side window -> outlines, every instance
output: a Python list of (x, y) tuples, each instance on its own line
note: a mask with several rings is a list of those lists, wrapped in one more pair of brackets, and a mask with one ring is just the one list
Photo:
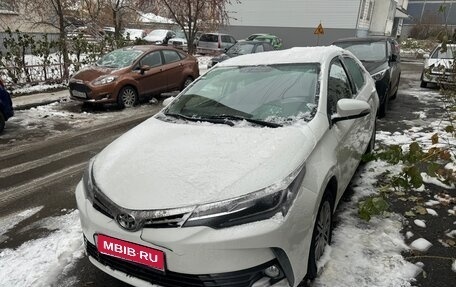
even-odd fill
[(237, 42), (235, 38), (231, 37), (230, 36), (231, 42), (232, 44), (233, 42), (233, 44)]
[(352, 98), (352, 92), (350, 87), (350, 83), (347, 75), (339, 59), (334, 59), (331, 64), (329, 73), (328, 82), (328, 89), (327, 93), (328, 99), (328, 115), (331, 115), (337, 112), (337, 103), (340, 99), (347, 98)]
[(352, 77), (353, 82), (354, 81), (356, 88), (358, 91), (362, 88), (365, 83), (364, 72), (362, 69), (354, 59), (350, 57), (344, 57), (344, 62), (346, 67), (348, 71)]
[(165, 62), (166, 64), (174, 62), (181, 60), (178, 53), (174, 51), (170, 50), (162, 50), (163, 54), (164, 54)]
[(162, 65), (162, 61), (159, 50), (154, 52), (150, 53), (143, 58), (140, 62), (140, 64), (141, 66), (146, 65), (152, 67), (156, 67)]
[(221, 41), (224, 43), (230, 43), (230, 39), (229, 36), (223, 35), (221, 37)]
[(255, 54), (256, 53), (265, 51), (264, 50), (263, 45), (258, 45), (256, 48)]

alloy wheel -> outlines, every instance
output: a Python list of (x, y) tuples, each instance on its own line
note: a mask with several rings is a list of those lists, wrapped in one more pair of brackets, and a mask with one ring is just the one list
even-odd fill
[(124, 89), (122, 94), (121, 95), (122, 102), (125, 107), (132, 107), (135, 105), (136, 101), (136, 93), (133, 89), (129, 88), (125, 88), (127, 89)]
[(318, 261), (320, 259), (324, 252), (325, 247), (330, 244), (331, 228), (331, 209), (329, 201), (325, 201), (322, 206), (321, 210), (317, 219), (317, 232), (315, 238), (315, 261)]

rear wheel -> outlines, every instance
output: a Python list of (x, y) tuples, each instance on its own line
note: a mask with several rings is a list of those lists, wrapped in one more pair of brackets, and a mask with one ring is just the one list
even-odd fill
[(131, 86), (124, 86), (120, 91), (118, 95), (117, 102), (119, 107), (122, 108), (128, 108), (132, 107), (137, 104), (138, 100), (138, 96), (136, 90)]
[(2, 112), (0, 112), (0, 132), (1, 134), (4, 129), (5, 125), (5, 120), (4, 116)]
[(421, 75), (421, 80), (420, 87), (423, 88), (427, 88), (427, 83), (428, 82), (424, 81), (424, 71)]
[(331, 196), (329, 192), (325, 192), (325, 194), (322, 199), (317, 216), (313, 231), (312, 238), (309, 255), (308, 265), (307, 278), (311, 280), (317, 277), (318, 273), (317, 262), (322, 256), (325, 250), (326, 246), (330, 245), (331, 241), (332, 233), (333, 201)]

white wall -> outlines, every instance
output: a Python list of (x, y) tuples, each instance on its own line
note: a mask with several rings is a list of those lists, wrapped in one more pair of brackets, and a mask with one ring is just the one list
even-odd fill
[(229, 10), (234, 12), (229, 15), (235, 18), (230, 20), (230, 25), (239, 26), (285, 27), (317, 27), (321, 21), (323, 28), (356, 29), (358, 18), (359, 8), (361, 0), (241, 0), (241, 4), (233, 4)]
[(376, 0), (375, 3), (372, 18), (370, 29), (370, 34), (384, 35), (391, 35), (391, 31), (393, 26), (394, 15), (396, 8), (396, 2), (393, 0)]

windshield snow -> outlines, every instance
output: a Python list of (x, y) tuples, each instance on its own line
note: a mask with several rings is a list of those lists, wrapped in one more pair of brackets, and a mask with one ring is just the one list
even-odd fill
[(222, 117), (261, 121), (279, 124), (291, 124), (298, 120), (310, 120), (316, 112), (317, 103), (319, 71), (319, 64), (308, 63), (304, 64), (286, 64), (263, 66), (221, 67), (212, 69), (176, 99), (166, 110), (165, 114), (195, 119), (210, 119)]
[(105, 55), (100, 59), (96, 62), (97, 66), (100, 66), (112, 68), (123, 68), (131, 65), (143, 52), (138, 50), (128, 49), (129, 50), (123, 49), (119, 49), (111, 52)]

